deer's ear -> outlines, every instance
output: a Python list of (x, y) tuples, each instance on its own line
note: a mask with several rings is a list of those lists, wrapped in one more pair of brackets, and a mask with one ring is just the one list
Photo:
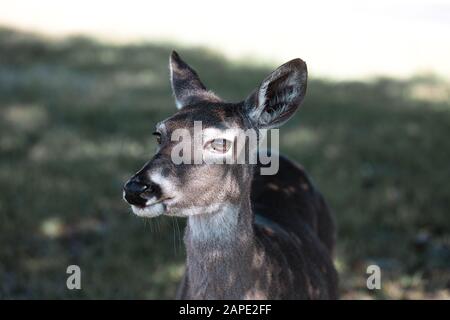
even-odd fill
[(303, 100), (306, 92), (307, 82), (307, 70), (306, 63), (300, 59), (294, 59), (284, 64), (267, 76), (261, 84), (245, 101), (244, 107), (249, 118), (256, 127), (268, 129), (278, 127), (285, 123), (295, 112)]
[(170, 57), (170, 77), (173, 94), (174, 94), (177, 108), (180, 109), (187, 105), (194, 103), (201, 100), (207, 100), (220, 101), (220, 99), (211, 92), (207, 90), (201, 81), (195, 70), (194, 70), (186, 63), (181, 59), (177, 52), (173, 51)]

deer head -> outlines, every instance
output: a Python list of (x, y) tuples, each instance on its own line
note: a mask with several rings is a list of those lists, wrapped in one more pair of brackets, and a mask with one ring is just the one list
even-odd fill
[[(249, 197), (252, 174), (252, 165), (248, 163), (241, 164), (213, 163), (207, 160), (236, 156), (237, 152), (235, 132), (239, 131), (277, 128), (287, 121), (295, 112), (305, 96), (307, 80), (307, 65), (300, 59), (294, 59), (282, 65), (266, 77), (257, 89), (244, 100), (238, 103), (225, 102), (212, 92), (207, 90), (195, 71), (181, 59), (177, 53), (173, 52), (170, 58), (170, 79), (178, 111), (172, 116), (158, 123), (154, 132), (158, 145), (156, 153), (124, 186), (124, 198), (131, 206), (134, 213), (140, 216), (153, 217), (163, 214), (182, 216), (189, 216), (216, 212), (218, 207), (230, 204), (235, 204)], [(198, 163), (174, 163), (173, 158), (174, 150), (182, 142), (173, 136), (181, 129), (188, 133), (192, 138), (187, 149), (194, 154), (201, 153), (203, 162)], [(195, 143), (195, 124), (201, 122), (202, 129), (200, 143)], [(256, 151), (251, 149), (247, 152)]]

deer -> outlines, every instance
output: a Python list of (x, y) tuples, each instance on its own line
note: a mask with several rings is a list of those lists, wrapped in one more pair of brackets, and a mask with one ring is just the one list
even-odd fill
[[(291, 118), (304, 100), (307, 86), (307, 67), (305, 62), (298, 58), (285, 63), (268, 75), (256, 89), (240, 102), (226, 102), (213, 92), (207, 89), (194, 69), (181, 59), (177, 52), (173, 51), (169, 58), (170, 80), (177, 110), (173, 115), (158, 123), (154, 132), (157, 144), (156, 154), (123, 185), (123, 196), (136, 216), (151, 218), (162, 215), (187, 218), (184, 236), (186, 255), (185, 271), (176, 294), (176, 299), (240, 299), (244, 300), (285, 299), (338, 299), (338, 275), (333, 263), (333, 255), (336, 238), (336, 230), (334, 217), (324, 198), (314, 185), (302, 166), (279, 154), (279, 170), (273, 175), (258, 174), (262, 164), (175, 163), (170, 157), (177, 142), (170, 138), (174, 131), (181, 128), (192, 132), (195, 121), (201, 121), (205, 131), (210, 130), (205, 142), (194, 147), (204, 154), (220, 157), (234, 148), (233, 136), (223, 136), (224, 130), (232, 128), (261, 130), (278, 128)], [(248, 147), (247, 152), (255, 152)]]

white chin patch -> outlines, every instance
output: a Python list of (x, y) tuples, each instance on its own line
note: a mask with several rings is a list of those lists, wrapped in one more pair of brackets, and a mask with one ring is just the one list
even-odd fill
[(163, 214), (164, 212), (164, 205), (161, 203), (157, 203), (143, 208), (132, 205), (131, 205), (133, 213), (140, 217), (156, 217)]

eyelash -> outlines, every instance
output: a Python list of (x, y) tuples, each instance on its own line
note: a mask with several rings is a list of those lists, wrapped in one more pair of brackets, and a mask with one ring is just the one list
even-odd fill
[(156, 140), (158, 145), (161, 144), (161, 133), (157, 132), (153, 132), (152, 134), (156, 137)]

